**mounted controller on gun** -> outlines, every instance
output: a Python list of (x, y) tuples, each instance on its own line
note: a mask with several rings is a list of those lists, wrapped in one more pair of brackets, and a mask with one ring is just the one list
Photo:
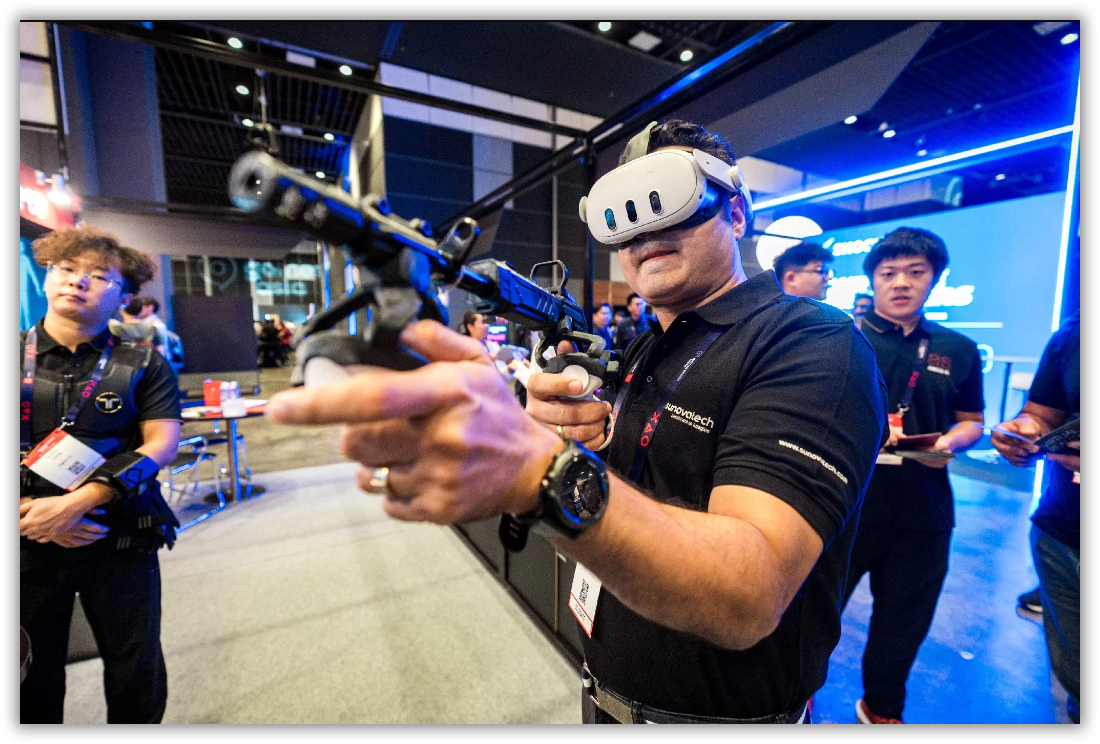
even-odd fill
[[(234, 204), (250, 215), (273, 217), (324, 242), (343, 246), (360, 271), (360, 285), (355, 292), (302, 324), (291, 343), (298, 356), (291, 384), (319, 386), (344, 378), (343, 366), (368, 365), (408, 371), (428, 363), (426, 359), (399, 344), (399, 335), (408, 324), (424, 318), (448, 324), (447, 310), (440, 301), (440, 291), (454, 285), (481, 298), (492, 312), (543, 334), (533, 356), (541, 371), (559, 373), (583, 382), (585, 390), (571, 397), (582, 398), (618, 378), (619, 360), (600, 336), (588, 333), (586, 314), (565, 288), (569, 273), (559, 261), (536, 264), (528, 280), (505, 262), (487, 258), (464, 265), (481, 230), (469, 217), (457, 223), (439, 243), (433, 239), (431, 225), (420, 219), (405, 220), (393, 214), (385, 198), (370, 194), (357, 202), (346, 192), (298, 172), (259, 149), (242, 155), (230, 170), (229, 195)], [(362, 308), (370, 309), (370, 320), (359, 337), (331, 330), (336, 323)], [(537, 272), (556, 266), (564, 272), (562, 282), (548, 291), (534, 282)], [(573, 342), (577, 351), (545, 359), (543, 354), (563, 341)]]

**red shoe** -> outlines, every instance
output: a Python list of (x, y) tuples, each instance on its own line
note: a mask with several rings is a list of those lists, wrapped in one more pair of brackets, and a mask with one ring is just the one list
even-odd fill
[(859, 724), (904, 724), (904, 721), (899, 718), (890, 718), (877, 715), (870, 711), (863, 700), (861, 698), (856, 705), (856, 713)]

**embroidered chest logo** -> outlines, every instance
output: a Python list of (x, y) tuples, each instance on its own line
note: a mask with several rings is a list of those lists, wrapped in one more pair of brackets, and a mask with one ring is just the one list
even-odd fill
[(103, 392), (95, 398), (95, 405), (97, 410), (101, 412), (111, 414), (116, 413), (121, 410), (123, 406), (123, 402), (120, 396), (112, 392)]
[(951, 365), (951, 358), (947, 356), (931, 353), (928, 356), (928, 363), (927, 367), (929, 371), (945, 375), (950, 375)]
[(689, 426), (701, 432), (709, 434), (713, 432), (714, 426), (714, 421), (710, 416), (705, 417), (692, 411), (667, 403), (665, 409), (670, 415), (672, 419)]

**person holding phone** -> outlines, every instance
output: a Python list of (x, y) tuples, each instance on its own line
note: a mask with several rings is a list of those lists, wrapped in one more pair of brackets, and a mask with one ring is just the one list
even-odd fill
[[(1045, 633), (1052, 670), (1067, 692), (1067, 714), (1076, 724), (1080, 719), (1080, 441), (1069, 442), (1066, 453), (1045, 453), (1051, 469), (1049, 482), (1032, 517), (1030, 540), (1034, 563), (1040, 584), (1039, 592)], [(993, 430), (992, 445), (1015, 466), (1026, 467), (1044, 455), (1039, 447), (1026, 441), (1034, 441), (1080, 416), (1080, 311), (1061, 324), (1044, 350), (1024, 407), (1014, 419), (1002, 423), (998, 427), (1025, 439), (1020, 439)]]

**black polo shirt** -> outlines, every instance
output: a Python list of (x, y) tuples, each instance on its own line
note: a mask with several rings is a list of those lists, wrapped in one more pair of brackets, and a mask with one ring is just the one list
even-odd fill
[[(1064, 322), (1060, 328), (1051, 338), (1045, 348), (1028, 395), (1030, 402), (1067, 412), (1067, 421), (1080, 417), (1080, 312)], [(1041, 529), (1065, 544), (1076, 549), (1080, 549), (1080, 485), (1073, 482), (1073, 472), (1058, 463), (1049, 460), (1045, 466), (1050, 470), (1050, 481), (1031, 520)]]
[(711, 328), (727, 329), (691, 368), (661, 415), (638, 485), (656, 500), (706, 512), (712, 489), (723, 484), (760, 488), (794, 507), (822, 538), (825, 550), (783, 617), (776, 631), (749, 650), (731, 651), (644, 619), (606, 591), (599, 598), (592, 639), (583, 638), (586, 659), (594, 676), (611, 689), (646, 705), (674, 712), (744, 718), (792, 711), (824, 683), (829, 656), (840, 636), (840, 606), (859, 505), (885, 431), (885, 391), (869, 344), (847, 315), (825, 304), (784, 295), (771, 269), (743, 283), (702, 307), (679, 315), (666, 332), (656, 323), (629, 348), (623, 367), (627, 371), (640, 360), (618, 419), (612, 442), (604, 452), (609, 465), (621, 474), (629, 473), (638, 440), (665, 387), (675, 378)]
[[(863, 318), (861, 328), (874, 348), (880, 369), (889, 391), (889, 414), (897, 411), (915, 367), (921, 338), (929, 338), (926, 366), (920, 374), (909, 409), (903, 416), (903, 432), (908, 435), (946, 432), (957, 423), (955, 411), (979, 413), (985, 409), (982, 382), (982, 362), (975, 342), (959, 333), (923, 318), (915, 330), (906, 336), (902, 328), (876, 314), (872, 308)], [(954, 504), (947, 468), (933, 468), (906, 459), (902, 465), (883, 465), (876, 468), (863, 505), (861, 523), (878, 527), (933, 531), (951, 530), (955, 525)]]
[[(34, 446), (56, 428), (83, 386), (88, 380), (111, 333), (107, 328), (92, 340), (80, 344), (74, 353), (46, 333), (43, 322), (37, 323), (37, 359), (35, 392), (32, 398), (31, 421), (33, 434), (31, 442)], [(136, 421), (163, 420), (182, 420), (176, 375), (166, 360), (154, 350), (149, 362), (134, 392), (134, 401), (138, 410)], [(94, 403), (90, 402), (84, 406), (69, 433), (79, 438), (96, 423), (94, 418), (106, 416), (97, 411)], [(45, 387), (38, 385), (37, 380), (49, 380), (59, 383), (59, 393), (54, 395), (45, 394)], [(133, 438), (140, 433), (135, 424), (132, 431), (112, 432), (116, 437)], [(120, 348), (116, 340), (115, 355)]]

